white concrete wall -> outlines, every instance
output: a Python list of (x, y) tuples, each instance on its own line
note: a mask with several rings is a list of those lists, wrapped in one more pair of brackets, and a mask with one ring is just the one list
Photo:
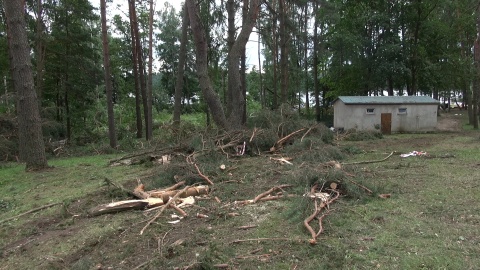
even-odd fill
[[(437, 124), (437, 110), (438, 106), (436, 104), (422, 105), (411, 104), (397, 105), (345, 105), (341, 100), (337, 100), (334, 105), (334, 126), (337, 130), (338, 128), (364, 130), (376, 130), (376, 126), (380, 129), (381, 119), (381, 113), (391, 113), (392, 117), (392, 132), (406, 132), (429, 131), (434, 130)], [(407, 114), (398, 114), (398, 108), (407, 108)], [(374, 114), (366, 114), (366, 108), (374, 108)]]

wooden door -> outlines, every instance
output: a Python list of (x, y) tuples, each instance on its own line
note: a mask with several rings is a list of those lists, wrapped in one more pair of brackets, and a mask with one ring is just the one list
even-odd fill
[(391, 130), (392, 114), (390, 113), (381, 113), (381, 130), (382, 134), (391, 134)]

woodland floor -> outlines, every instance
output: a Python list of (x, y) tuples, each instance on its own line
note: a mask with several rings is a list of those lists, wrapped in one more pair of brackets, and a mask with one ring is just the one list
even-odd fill
[[(342, 173), (322, 168), (322, 162), (292, 159), (292, 165), (275, 163), (271, 155), (243, 157), (227, 160), (227, 169), (208, 176), (215, 183), (209, 195), (197, 200), (194, 206), (184, 209), (189, 215), (176, 224), (171, 224), (173, 210), (166, 211), (140, 235), (140, 231), (156, 212), (129, 211), (92, 217), (86, 215), (87, 210), (99, 204), (130, 198), (126, 194), (101, 183), (106, 176), (133, 190), (139, 179), (148, 187), (162, 182), (158, 177), (161, 166), (138, 165), (115, 167), (106, 166), (110, 156), (59, 163), (50, 171), (37, 174), (25, 173), (14, 165), (2, 167), (13, 172), (0, 182), (0, 194), (7, 194), (0, 203), (0, 269), (468, 269), (476, 269), (480, 263), (479, 207), (479, 135), (477, 131), (464, 130), (465, 118), (464, 111), (453, 111), (439, 117), (438, 132), (427, 134), (396, 134), (376, 140), (358, 142), (335, 140), (333, 146), (326, 146), (321, 151), (331, 152), (334, 147), (344, 154)], [(302, 221), (313, 212), (313, 203), (303, 195), (313, 183), (321, 184), (332, 179), (345, 184), (352, 180), (371, 190), (373, 194), (367, 194), (363, 188), (351, 188), (330, 206), (332, 211), (323, 221), (324, 230), (315, 246), (308, 244), (310, 236)], [(271, 188), (283, 184), (293, 184), (283, 192), (293, 197), (241, 206), (234, 201), (250, 199)], [(58, 202), (62, 204), (4, 222), (2, 221), (39, 206)], [(426, 151), (430, 157), (412, 157), (401, 159), (398, 154), (413, 151)], [(379, 194), (389, 194), (389, 199), (378, 198)], [(394, 156), (379, 162), (394, 151)], [(380, 161), (363, 164), (364, 161)], [(295, 156), (291, 153), (282, 156)]]

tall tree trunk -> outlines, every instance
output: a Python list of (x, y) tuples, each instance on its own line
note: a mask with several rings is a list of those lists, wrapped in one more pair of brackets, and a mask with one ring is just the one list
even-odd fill
[[(258, 38), (257, 47), (258, 60), (259, 70), (259, 83), (260, 89), (259, 88), (260, 95), (261, 108), (265, 108), (265, 95), (263, 83), (262, 72), (261, 52), (261, 36), (259, 32), (258, 34), (257, 33)], [(258, 19), (257, 21), (257, 30), (259, 31), (260, 29), (260, 24)]]
[(243, 93), (243, 88), (240, 76), (239, 61), (241, 56), (244, 51), (250, 35), (256, 22), (259, 12), (259, 0), (249, 0), (249, 11), (245, 22), (227, 57), (228, 57), (228, 78), (229, 90), (232, 91), (232, 102), (231, 107), (232, 109), (228, 119), (230, 129), (241, 129), (245, 106), (245, 97)]
[[(72, 131), (71, 118), (69, 105), (69, 70), (70, 64), (69, 60), (70, 52), (70, 45), (68, 42), (66, 45), (65, 51), (66, 57), (65, 62), (64, 79), (62, 83), (63, 83), (64, 95), (64, 102), (65, 112), (66, 128), (67, 140), (71, 142), (72, 136)], [(69, 21), (68, 10), (65, 10), (65, 20), (66, 37), (68, 41), (70, 37), (69, 25)]]
[(37, 97), (40, 105), (41, 104), (43, 92), (43, 80), (45, 69), (44, 70), (45, 64), (45, 50), (44, 37), (43, 30), (44, 32), (43, 11), (43, 7), (42, 0), (37, 0), (37, 10), (36, 33), (36, 59), (37, 63), (36, 68), (36, 87)]
[(19, 142), (20, 158), (26, 162), (26, 170), (40, 170), (48, 167), (45, 151), (45, 147), (42, 134), (41, 122), (37, 97), (34, 87), (34, 83), (32, 71), (32, 65), (29, 53), (30, 49), (27, 36), (23, 7), (20, 1), (4, 1), (5, 12), (7, 19), (10, 59), (13, 83), (15, 89), (17, 93), (17, 109), (19, 129)]
[(478, 113), (479, 98), (480, 86), (480, 6), (476, 9), (477, 22), (476, 20), (477, 34), (477, 38), (474, 44), (474, 58), (476, 73), (475, 71), (474, 82), (472, 100), (472, 108), (473, 112), (472, 115), (473, 121), (473, 125), (474, 129), (478, 129), (479, 124)]
[(314, 10), (313, 14), (315, 14), (314, 24), (313, 41), (314, 45), (313, 50), (313, 77), (314, 81), (315, 103), (315, 108), (316, 120), (319, 121), (321, 120), (320, 94), (320, 92), (318, 80), (318, 48), (319, 50), (318, 41), (318, 19), (316, 13), (317, 15), (318, 7), (318, 0), (315, 0), (314, 6)]
[(137, 128), (136, 137), (141, 139), (143, 136), (142, 113), (141, 112), (141, 95), (140, 84), (138, 63), (136, 41), (136, 35), (134, 17), (135, 8), (135, 4), (134, 0), (129, 0), (129, 12), (130, 26), (132, 49), (133, 74), (134, 76), (135, 98), (136, 123), (136, 130)]
[(289, 40), (286, 30), (286, 20), (287, 14), (286, 16), (287, 10), (285, 0), (279, 0), (279, 14), (280, 48), (280, 64), (281, 96), (281, 103), (287, 103), (288, 82), (289, 78), (288, 73), (288, 46)]
[(306, 113), (309, 117), (310, 115), (310, 104), (309, 99), (310, 99), (309, 95), (308, 80), (308, 30), (308, 1), (305, 5), (304, 9), (303, 35), (304, 34), (303, 38), (304, 54), (304, 81), (305, 101), (305, 105)]
[(184, 85), (184, 73), (186, 60), (187, 44), (187, 34), (189, 21), (188, 20), (188, 13), (187, 8), (185, 3), (183, 9), (182, 28), (182, 32), (180, 41), (180, 45), (179, 58), (175, 89), (174, 104), (173, 122), (175, 126), (179, 126), (180, 123), (181, 109), (182, 90)]
[(148, 1), (150, 5), (149, 16), (149, 36), (148, 45), (149, 49), (148, 74), (148, 80), (146, 92), (147, 100), (147, 111), (149, 124), (147, 125), (146, 136), (147, 140), (152, 139), (153, 137), (153, 117), (152, 112), (153, 92), (152, 88), (154, 87), (152, 82), (153, 78), (153, 71), (152, 67), (153, 63), (153, 19), (154, 11), (153, 0)]
[(108, 124), (109, 130), (109, 137), (110, 147), (115, 148), (117, 147), (117, 140), (116, 136), (115, 123), (113, 103), (113, 92), (111, 78), (110, 64), (109, 47), (107, 27), (106, 18), (106, 0), (100, 0), (101, 18), (102, 35), (103, 53), (104, 75), (107, 103)]
[(139, 29), (135, 6), (135, 0), (131, 0), (133, 7), (132, 16), (133, 26), (134, 24), (136, 55), (139, 72), (139, 81), (141, 92), (143, 108), (144, 118), (145, 124), (146, 140), (150, 140), (149, 133), (150, 128), (151, 130), (151, 119), (149, 118), (148, 105), (148, 97), (146, 88), (145, 72), (145, 68), (143, 58), (143, 51), (141, 43), (141, 38), (139, 33)]
[(198, 7), (194, 0), (186, 0), (186, 4), (189, 16), (190, 24), (192, 31), (196, 49), (196, 57), (197, 73), (201, 90), (207, 105), (211, 111), (214, 122), (222, 129), (228, 129), (229, 126), (227, 122), (223, 108), (218, 95), (214, 90), (210, 79), (208, 73), (207, 50), (207, 42), (205, 34), (205, 30), (202, 26)]
[[(243, 97), (244, 99), (243, 106), (242, 125), (246, 125), (247, 115), (247, 109), (246, 96), (247, 92), (246, 75), (246, 50), (245, 45), (241, 53), (241, 61), (240, 59), (241, 66), (240, 73), (240, 77), (242, 88)], [(246, 24), (248, 19), (248, 0), (243, 0), (242, 17), (242, 27), (245, 27)]]
[[(236, 13), (235, 0), (228, 0), (226, 4), (227, 12), (227, 44), (228, 52), (230, 52), (235, 42), (236, 29), (235, 24), (235, 17)], [(231, 115), (233, 108), (233, 95), (232, 84), (230, 83), (230, 79), (228, 79), (227, 95), (226, 110), (227, 118)], [(227, 63), (233, 61), (238, 64), (238, 59), (233, 59), (227, 56)], [(230, 64), (227, 65), (230, 66)]]
[[(277, 12), (275, 12), (272, 17), (272, 39), (273, 47), (272, 51), (273, 55), (272, 59), (273, 61), (273, 86), (272, 84), (273, 90), (273, 102), (272, 106), (274, 110), (278, 108), (278, 83), (277, 85), (278, 77), (278, 46), (277, 25)], [(275, 8), (276, 2), (276, 0), (271, 1), (274, 8)]]

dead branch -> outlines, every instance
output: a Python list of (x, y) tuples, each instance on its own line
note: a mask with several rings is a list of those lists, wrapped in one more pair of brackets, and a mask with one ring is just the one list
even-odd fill
[[(315, 232), (313, 228), (310, 226), (310, 222), (316, 217), (318, 216), (323, 209), (327, 207), (332, 203), (339, 198), (340, 194), (339, 192), (335, 190), (330, 190), (335, 193), (335, 196), (325, 202), (323, 199), (319, 206), (317, 200), (316, 196), (314, 202), (315, 207), (314, 212), (304, 220), (304, 225), (309, 232), (312, 238), (308, 240), (311, 245), (315, 245), (317, 240), (316, 240), (319, 235), (323, 232), (323, 227), (322, 222), (324, 217), (328, 215), (331, 211), (332, 210), (329, 210), (321, 216), (319, 218), (319, 227), (318, 232)], [(311, 189), (311, 193), (316, 191), (316, 189), (317, 185), (314, 185)]]
[(305, 130), (307, 128), (303, 128), (301, 129), (300, 129), (291, 133), (280, 139), (270, 148), (270, 152), (274, 152), (282, 147), (285, 142), (292, 137), (301, 132)]
[(184, 210), (180, 208), (176, 205), (173, 203), (169, 205), (171, 206), (170, 207), (177, 211), (179, 214), (185, 217), (189, 215), (184, 211)]
[(169, 191), (179, 189), (177, 188), (185, 184), (185, 181), (181, 181), (177, 183), (170, 187), (168, 187), (162, 190), (166, 191)]
[(252, 132), (252, 134), (249, 140), (249, 142), (252, 142), (254, 137), (257, 130), (257, 128), (254, 128)]
[(35, 208), (20, 214), (6, 219), (0, 221), (0, 224), (6, 222), (20, 217), (25, 215), (40, 211), (44, 209), (52, 207), (64, 203), (53, 203), (49, 204)]
[(248, 225), (244, 226), (241, 226), (237, 227), (237, 229), (242, 230), (244, 230), (258, 227), (258, 225)]
[(304, 225), (311, 235), (311, 240), (310, 238), (309, 243), (313, 245), (316, 244), (316, 239), (317, 235), (316, 233), (310, 225), (309, 223), (318, 215), (323, 207), (324, 203), (321, 203), (321, 207), (319, 208), (316, 200), (314, 201), (315, 205), (315, 209), (313, 213), (304, 220)]
[[(286, 197), (282, 195), (277, 195), (275, 196), (268, 196), (260, 198), (257, 202), (260, 201), (268, 201), (275, 200)], [(254, 200), (244, 200), (242, 201), (235, 201), (234, 204), (237, 205), (241, 206), (249, 204), (253, 204), (254, 202)], [(296, 195), (292, 194), (290, 194), (286, 196), (289, 197), (293, 197)]]
[(354, 165), (363, 164), (376, 163), (385, 161), (391, 157), (395, 152), (396, 154), (396, 151), (394, 151), (390, 153), (386, 158), (378, 160), (363, 161), (348, 163), (341, 163), (344, 165)]
[(313, 125), (315, 126), (310, 127), (304, 134), (301, 138), (301, 140), (299, 141), (303, 142), (304, 137), (317, 125)]
[(142, 235), (146, 228), (158, 218), (169, 205), (171, 205), (181, 194), (185, 193), (190, 186), (186, 186), (185, 188), (176, 194), (175, 195), (172, 199), (168, 200), (156, 214), (153, 218), (149, 220), (145, 226), (144, 226), (140, 232), (140, 235)]
[(323, 226), (322, 221), (323, 223), (323, 218), (324, 218), (333, 211), (335, 210), (329, 210), (327, 211), (326, 211), (323, 215), (318, 218), (319, 228), (318, 232), (317, 232), (315, 237), (318, 238), (318, 237), (323, 231)]
[(349, 179), (347, 179), (348, 181), (361, 188), (370, 194), (374, 193), (373, 192), (373, 191), (364, 186), (353, 180)]
[(231, 242), (233, 244), (241, 243), (246, 242), (252, 242), (269, 241), (289, 241), (300, 242), (304, 241), (300, 239), (286, 238), (255, 238), (253, 239), (238, 239)]
[(269, 190), (258, 195), (253, 199), (253, 203), (255, 203), (262, 198), (278, 190), (282, 190), (283, 188), (292, 187), (292, 185), (286, 184), (278, 186), (277, 186), (270, 189)]
[(208, 178), (208, 177), (201, 173), (201, 172), (198, 166), (194, 163), (193, 165), (194, 165), (200, 177), (204, 179), (208, 184), (213, 185), (215, 184)]

